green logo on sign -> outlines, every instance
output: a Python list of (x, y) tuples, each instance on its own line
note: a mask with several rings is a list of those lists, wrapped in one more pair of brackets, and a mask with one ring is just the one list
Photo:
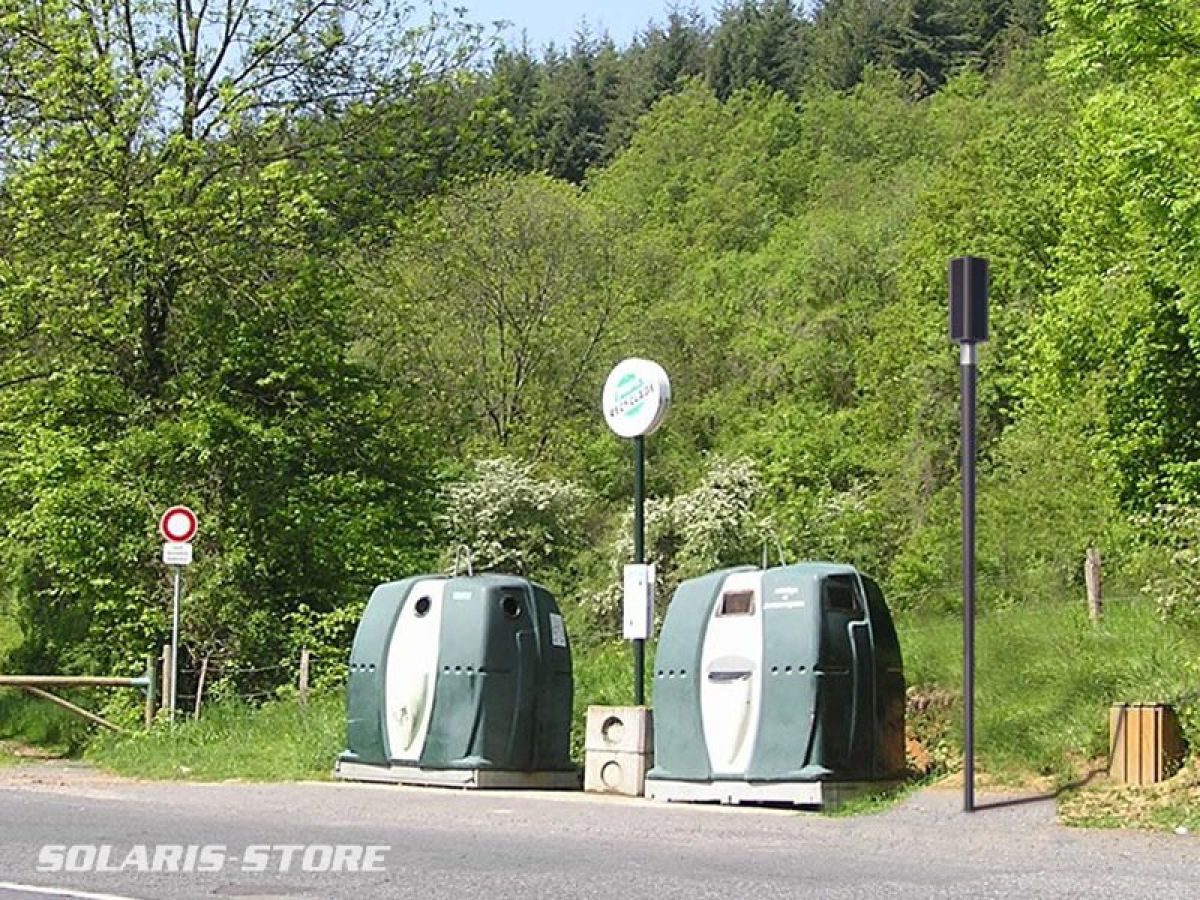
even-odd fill
[(622, 377), (617, 384), (613, 406), (609, 414), (627, 418), (637, 415), (653, 392), (653, 387), (645, 382), (636, 373), (629, 373)]

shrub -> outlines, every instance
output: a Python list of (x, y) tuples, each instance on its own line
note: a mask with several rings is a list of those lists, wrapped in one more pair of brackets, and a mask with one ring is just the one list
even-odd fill
[(443, 490), (444, 510), (441, 521), (456, 544), (469, 548), (476, 568), (499, 570), (541, 579), (565, 565), (584, 547), (589, 495), (582, 487), (570, 481), (537, 477), (532, 465), (505, 458), (480, 460), (467, 478), (450, 484)]

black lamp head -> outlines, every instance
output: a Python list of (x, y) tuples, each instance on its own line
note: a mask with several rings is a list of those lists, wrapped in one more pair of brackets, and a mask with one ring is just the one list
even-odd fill
[(950, 302), (950, 340), (960, 343), (974, 343), (986, 341), (988, 337), (988, 260), (979, 257), (963, 256), (951, 260), (949, 266)]

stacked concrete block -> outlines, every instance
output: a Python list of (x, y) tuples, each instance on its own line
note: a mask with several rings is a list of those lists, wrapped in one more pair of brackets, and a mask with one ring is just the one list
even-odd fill
[(593, 706), (588, 708), (585, 744), (585, 790), (589, 792), (639, 796), (643, 795), (646, 774), (653, 765), (653, 734), (652, 711), (645, 707), (609, 707)]

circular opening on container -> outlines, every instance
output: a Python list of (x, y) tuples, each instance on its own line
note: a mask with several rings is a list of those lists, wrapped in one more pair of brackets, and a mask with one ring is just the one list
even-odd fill
[(514, 595), (504, 595), (501, 600), (502, 609), (505, 615), (511, 619), (516, 619), (521, 615), (522, 609), (522, 605), (520, 599)]
[(606, 743), (612, 744), (616, 744), (620, 742), (623, 736), (625, 728), (624, 722), (618, 716), (609, 716), (603, 723), (601, 727), (601, 736)]
[(422, 596), (415, 602), (415, 614), (419, 617), (424, 617), (430, 611), (431, 605), (431, 599), (427, 596)]
[(619, 789), (622, 779), (622, 771), (619, 763), (615, 761), (608, 761), (602, 768), (600, 774), (601, 780), (605, 787), (611, 790)]

